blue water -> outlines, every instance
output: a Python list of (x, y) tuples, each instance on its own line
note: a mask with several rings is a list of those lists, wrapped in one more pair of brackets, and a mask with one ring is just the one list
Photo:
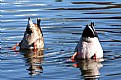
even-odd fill
[[(0, 69), (0, 80), (88, 80), (89, 78), (92, 80), (120, 80), (121, 76), (121, 63), (120, 65), (121, 59), (121, 1), (119, 0), (82, 0), (84, 1), (78, 0), (2, 0), (1, 3), (1, 23), (0, 30), (1, 28), (0, 34), (1, 38), (0, 39), (1, 40), (0, 47)], [(88, 24), (92, 21), (92, 22), (95, 22), (95, 26), (96, 30), (98, 33), (100, 41), (104, 51), (104, 60), (106, 61), (101, 62), (89, 61), (73, 62), (69, 59), (73, 54), (75, 47), (79, 40), (81, 36), (83, 30), (86, 24)], [(43, 32), (45, 45), (45, 49), (46, 50), (37, 52), (38, 55), (35, 59), (33, 56), (34, 52), (25, 52), (19, 51), (19, 47), (17, 47), (17, 51), (10, 50), (11, 47), (22, 40), (23, 36), (27, 23), (27, 18), (30, 17), (35, 23), (37, 18), (41, 18), (41, 27)], [(43, 53), (43, 58), (42, 56)]]

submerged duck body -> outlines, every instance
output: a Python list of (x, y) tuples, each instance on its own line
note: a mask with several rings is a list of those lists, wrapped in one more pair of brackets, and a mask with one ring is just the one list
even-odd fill
[(86, 25), (85, 29), (83, 30), (82, 37), (80, 39), (78, 44), (77, 45), (75, 49), (75, 52), (73, 56), (72, 55), (72, 59), (87, 59), (94, 58), (95, 59), (104, 57), (103, 56), (103, 51), (99, 41), (98, 35), (94, 28), (94, 23), (91, 23), (91, 25)]

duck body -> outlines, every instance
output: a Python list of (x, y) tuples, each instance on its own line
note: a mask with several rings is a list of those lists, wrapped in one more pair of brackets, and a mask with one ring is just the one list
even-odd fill
[(37, 19), (37, 24), (32, 22), (32, 21), (29, 17), (28, 20), (28, 24), (27, 25), (25, 33), (24, 31), (24, 36), (20, 43), (19, 43), (12, 47), (13, 50), (16, 50), (16, 47), (19, 46), (20, 48), (20, 50), (28, 49), (28, 50), (32, 49), (36, 50), (37, 49), (43, 49), (44, 47), (44, 42), (43, 35), (40, 25), (40, 19)]
[(40, 26), (40, 19), (37, 19), (37, 24), (33, 23), (31, 19), (29, 17), (28, 22), (28, 24), (26, 30), (24, 34), (24, 36), (22, 40), (19, 44), (20, 44), (19, 47), (20, 45), (20, 49), (29, 49), (40, 48), (44, 48), (44, 41), (42, 32)]
[(88, 24), (83, 31), (82, 36), (79, 41), (79, 42), (76, 47), (75, 50), (75, 52), (73, 56), (72, 55), (72, 59), (88, 59), (93, 58), (97, 59), (98, 58), (102, 58), (103, 56), (103, 51), (101, 46), (99, 40), (97, 33), (92, 25), (88, 26)]
[(77, 52), (77, 54), (76, 58), (81, 59), (86, 59), (93, 58), (95, 54), (96, 56), (96, 58), (100, 58), (103, 57), (103, 51), (98, 39), (99, 38), (93, 37), (95, 38), (81, 38), (78, 44), (77, 45), (75, 52)]

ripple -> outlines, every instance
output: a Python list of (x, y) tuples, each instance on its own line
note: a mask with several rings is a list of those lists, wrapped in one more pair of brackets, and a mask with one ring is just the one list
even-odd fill
[(73, 4), (96, 4), (100, 5), (98, 4), (103, 5), (108, 4), (109, 5), (115, 2), (70, 2)]
[(120, 19), (121, 16), (115, 16), (117, 17), (113, 16), (115, 17), (98, 17), (86, 18), (65, 18), (68, 19)]

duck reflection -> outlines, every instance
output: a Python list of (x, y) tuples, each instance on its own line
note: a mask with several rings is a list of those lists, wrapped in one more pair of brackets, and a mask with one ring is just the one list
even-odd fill
[(26, 70), (30, 71), (29, 74), (30, 75), (36, 75), (42, 73), (43, 73), (43, 69), (41, 63), (43, 60), (43, 50), (32, 51), (28, 50), (30, 51), (24, 51), (24, 56), (26, 59), (26, 63), (28, 67), (29, 64), (29, 68)]
[(99, 69), (103, 66), (100, 61), (97, 61), (90, 59), (88, 60), (77, 61), (77, 64), (74, 64), (74, 66), (80, 69), (81, 73), (81, 74), (84, 78), (84, 80), (94, 80), (98, 79), (100, 74)]

